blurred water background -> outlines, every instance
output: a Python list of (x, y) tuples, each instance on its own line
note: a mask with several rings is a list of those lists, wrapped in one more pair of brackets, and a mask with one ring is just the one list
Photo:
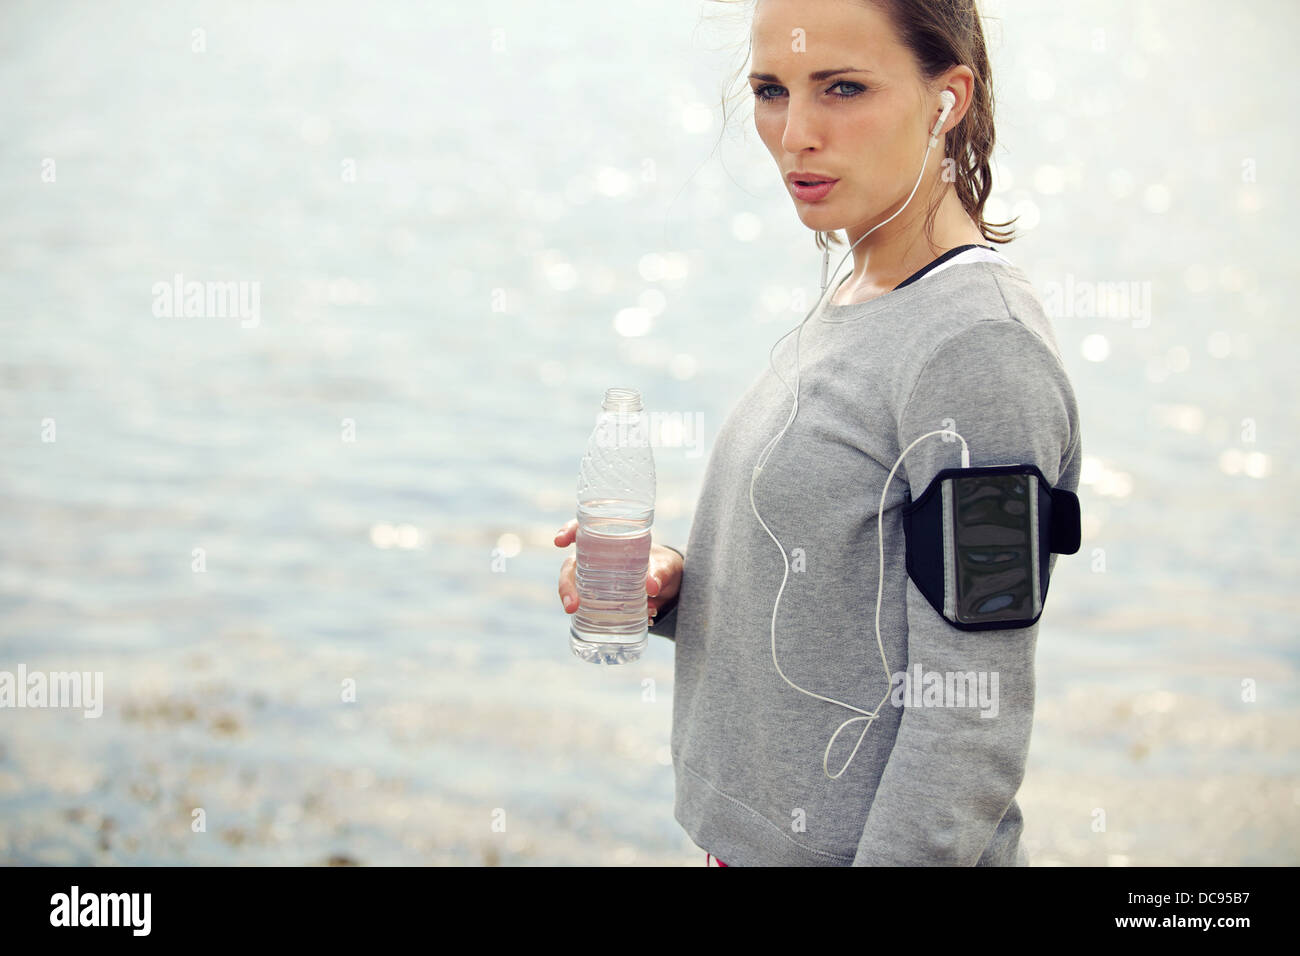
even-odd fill
[[(536, 3), (6, 2), (0, 18), (0, 548), (0, 669), (103, 671), (103, 717), (62, 709), (0, 709), (0, 863), (704, 864), (673, 817), (669, 748), (673, 644), (657, 637), (640, 664), (602, 670), (570, 656), (551, 536), (573, 513), (577, 464), (606, 386), (635, 385), (659, 414), (657, 541), (684, 546), (712, 435), (818, 288), (820, 259), (754, 129), (744, 89), (723, 133), (720, 94), (743, 58), (744, 24), (697, 0)], [(1084, 549), (1059, 560), (1039, 641), (1037, 718), (1021, 800), (1034, 864), (1300, 863), (1296, 416), (1292, 180), (1296, 134), (1273, 82), (1299, 18), (1286, 0), (1058, 4), (985, 3), (997, 102), (997, 182), (987, 218), (1019, 215), (1023, 238), (1002, 249), (1042, 291), (1129, 282), (1150, 294), (1146, 320), (1062, 307), (1053, 321), (1082, 410)], [(258, 315), (160, 317), (155, 284), (185, 281), (257, 283)]]

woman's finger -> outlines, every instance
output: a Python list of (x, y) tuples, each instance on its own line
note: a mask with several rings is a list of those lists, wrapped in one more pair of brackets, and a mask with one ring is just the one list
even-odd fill
[(664, 549), (668, 556), (663, 556), (663, 552), (658, 556), (653, 555), (648, 569), (646, 583), (647, 593), (653, 598), (658, 599), (658, 603), (663, 603), (671, 599), (678, 592), (674, 583), (676, 581), (674, 565), (672, 563), (676, 556), (670, 549)]
[(576, 565), (576, 556), (570, 555), (562, 565), (558, 589), (558, 593), (566, 612), (573, 613), (577, 609), (579, 602), (577, 593), (574, 569)]
[(557, 547), (566, 547), (574, 542), (579, 521), (575, 518), (567, 522), (556, 532), (554, 540)]

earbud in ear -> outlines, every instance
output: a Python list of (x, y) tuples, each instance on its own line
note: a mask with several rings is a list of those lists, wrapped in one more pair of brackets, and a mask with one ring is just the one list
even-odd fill
[(929, 143), (929, 148), (935, 147), (938, 143), (938, 138), (939, 132), (949, 113), (955, 105), (956, 99), (955, 95), (951, 90), (945, 89), (940, 93), (940, 99), (942, 106), (942, 111), (931, 132)]

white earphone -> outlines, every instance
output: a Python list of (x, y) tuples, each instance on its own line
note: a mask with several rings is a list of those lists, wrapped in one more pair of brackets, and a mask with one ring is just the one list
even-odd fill
[[(870, 711), (806, 690), (791, 682), (781, 670), (777, 661), (775, 643), (775, 628), (780, 599), (789, 574), (789, 562), (784, 548), (759, 515), (754, 499), (754, 485), (771, 453), (797, 416), (799, 372), (798, 346), (799, 332), (820, 306), (827, 293), (827, 269), (829, 254), (828, 247), (824, 253), (822, 271), (822, 292), (812, 309), (796, 329), (795, 351), (796, 381), (793, 390), (772, 364), (772, 357), (776, 347), (790, 332), (785, 333), (773, 346), (768, 358), (773, 371), (792, 394), (794, 401), (790, 416), (782, 430), (765, 445), (753, 470), (749, 495), (752, 509), (759, 522), (780, 550), (785, 564), (785, 573), (773, 607), (771, 633), (771, 648), (773, 663), (779, 675), (793, 688), (809, 696), (841, 706), (859, 715), (843, 722), (829, 740), (823, 758), (823, 771), (831, 780), (840, 777), (854, 758), (868, 730), (889, 697), (893, 687), (880, 632), (880, 611), (883, 594), (884, 561), (883, 540), (883, 511), (888, 486), (905, 455), (923, 439), (944, 433), (955, 436), (962, 444), (961, 467), (970, 468), (969, 450), (964, 438), (955, 431), (940, 429), (918, 437), (902, 453), (891, 469), (883, 487), (878, 512), (879, 567), (880, 573), (877, 601), (875, 630), (888, 687), (885, 695), (875, 709)], [(857, 244), (904, 210), (919, 186), (930, 150), (937, 146), (939, 133), (956, 100), (955, 95), (948, 89), (940, 94), (942, 110), (930, 133), (920, 172), (908, 198), (895, 213), (869, 230), (853, 244), (845, 254), (846, 259)], [(857, 744), (839, 772), (831, 776), (827, 767), (829, 752), (840, 732), (851, 723), (865, 720), (866, 724)]]
[(939, 132), (949, 113), (955, 104), (956, 100), (955, 95), (951, 90), (946, 89), (940, 93), (940, 100), (942, 104), (941, 114), (932, 129), (929, 143), (929, 147), (932, 148), (937, 144), (937, 137)]
[[(927, 159), (929, 150), (938, 145), (938, 135), (948, 115), (956, 103), (956, 97), (951, 90), (945, 89), (940, 93), (940, 101), (942, 105), (941, 112), (930, 133), (926, 154)], [(824, 293), (828, 280), (829, 250), (829, 243), (823, 253), (821, 280)], [(860, 238), (859, 242), (877, 228), (891, 220), (887, 219)], [(894, 215), (898, 215), (912, 198), (910, 193), (907, 202)], [(924, 171), (925, 161), (923, 158), (922, 169), (922, 175)], [(920, 179), (918, 175), (918, 186)], [(849, 252), (853, 251), (851, 246)], [(846, 258), (849, 253), (845, 253)]]

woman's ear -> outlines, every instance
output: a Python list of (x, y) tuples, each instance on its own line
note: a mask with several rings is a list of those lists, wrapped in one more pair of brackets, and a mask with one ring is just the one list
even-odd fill
[(935, 102), (938, 103), (938, 95), (945, 89), (950, 91), (955, 97), (954, 105), (945, 121), (941, 134), (949, 131), (958, 125), (972, 104), (975, 92), (975, 79), (972, 69), (963, 65), (956, 65), (936, 79)]

